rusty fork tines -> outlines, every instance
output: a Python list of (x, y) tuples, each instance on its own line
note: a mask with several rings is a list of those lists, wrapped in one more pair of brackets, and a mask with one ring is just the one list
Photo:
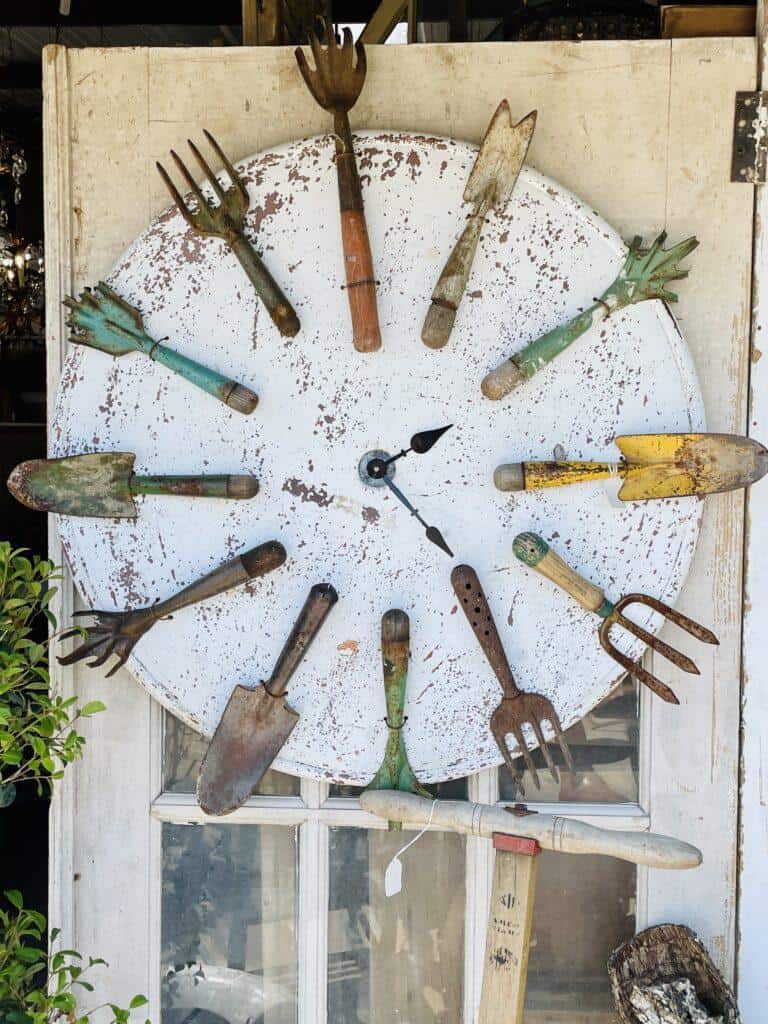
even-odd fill
[(550, 700), (540, 694), (521, 691), (516, 684), (485, 595), (475, 570), (467, 565), (459, 565), (452, 571), (451, 580), (454, 591), (480, 645), (502, 688), (503, 694), (502, 700), (493, 713), (490, 725), (492, 733), (511, 775), (514, 785), (523, 793), (520, 774), (516, 769), (505, 737), (511, 733), (536, 787), (540, 789), (540, 781), (523, 733), (523, 726), (527, 724), (531, 727), (543, 757), (555, 781), (559, 781), (558, 771), (547, 745), (541, 723), (548, 721), (560, 747), (565, 762), (571, 772), (576, 770), (556, 712)]
[(297, 47), (295, 54), (301, 74), (312, 96), (322, 108), (332, 113), (334, 121), (335, 149), (347, 294), (352, 322), (354, 347), (361, 352), (372, 352), (382, 347), (376, 299), (376, 282), (348, 113), (359, 97), (366, 77), (366, 55), (362, 42), (354, 44), (350, 30), (344, 29), (342, 46), (337, 41), (333, 26), (330, 22), (320, 28), (324, 33), (325, 39), (313, 31), (309, 40), (316, 69), (311, 68), (303, 51)]
[(204, 128), (203, 133), (230, 179), (229, 187), (223, 186), (197, 147), (191, 140), (187, 140), (190, 148), (218, 201), (217, 206), (207, 199), (184, 163), (173, 149), (170, 153), (176, 167), (196, 202), (196, 208), (190, 208), (164, 168), (158, 161), (156, 165), (161, 177), (187, 224), (197, 233), (221, 238), (231, 247), (282, 336), (293, 337), (300, 329), (299, 319), (292, 306), (245, 235), (244, 224), (250, 201), (248, 191), (242, 179), (211, 134)]
[(715, 645), (720, 642), (713, 632), (654, 597), (639, 593), (634, 593), (624, 596), (615, 604), (608, 600), (602, 590), (578, 574), (557, 555), (542, 538), (532, 532), (518, 534), (512, 547), (517, 558), (564, 589), (585, 609), (598, 615), (603, 621), (599, 628), (599, 639), (604, 650), (631, 675), (668, 703), (679, 704), (679, 700), (672, 689), (638, 663), (619, 651), (609, 639), (612, 626), (619, 626), (640, 640), (653, 650), (685, 672), (698, 675), (700, 670), (691, 659), (625, 616), (623, 611), (633, 603), (646, 605), (702, 642)]

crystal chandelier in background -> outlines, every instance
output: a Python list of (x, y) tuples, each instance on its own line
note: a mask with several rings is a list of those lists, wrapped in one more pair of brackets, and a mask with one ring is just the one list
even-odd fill
[(6, 340), (39, 337), (42, 333), (44, 297), (44, 258), (42, 244), (27, 243), (17, 236), (0, 231), (0, 341)]
[[(18, 205), (22, 200), (21, 179), (28, 169), (23, 149), (16, 141), (0, 130), (0, 178), (6, 175), (10, 176), (12, 183), (13, 204)], [(4, 198), (0, 198), (0, 229), (6, 228), (9, 220), (9, 215)]]

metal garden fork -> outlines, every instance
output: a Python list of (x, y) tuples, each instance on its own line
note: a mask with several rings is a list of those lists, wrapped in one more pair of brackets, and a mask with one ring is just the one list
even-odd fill
[(244, 223), (250, 200), (245, 184), (210, 132), (204, 129), (203, 133), (228, 174), (231, 184), (224, 188), (199, 150), (191, 140), (187, 140), (192, 153), (218, 199), (218, 205), (214, 205), (206, 198), (183, 162), (174, 150), (170, 151), (173, 160), (197, 203), (197, 209), (190, 208), (161, 164), (155, 163), (160, 175), (182, 215), (191, 228), (198, 233), (222, 238), (233, 251), (267, 309), (281, 335), (291, 337), (297, 334), (300, 328), (299, 320), (293, 308), (246, 236), (244, 230)]
[(699, 669), (691, 659), (627, 618), (622, 612), (631, 604), (638, 603), (648, 606), (702, 642), (718, 646), (719, 641), (714, 633), (656, 598), (640, 593), (632, 593), (623, 597), (615, 604), (609, 601), (602, 590), (578, 574), (557, 555), (542, 538), (532, 532), (518, 534), (513, 543), (513, 551), (517, 558), (567, 591), (583, 608), (596, 614), (604, 620), (598, 629), (600, 642), (605, 651), (632, 676), (644, 684), (665, 701), (677, 705), (679, 701), (672, 689), (636, 662), (621, 652), (611, 643), (609, 634), (612, 626), (620, 626), (685, 672), (699, 675)]
[(343, 251), (354, 346), (359, 352), (373, 352), (381, 347), (381, 338), (376, 299), (376, 283), (348, 112), (358, 99), (366, 77), (366, 57), (363, 45), (359, 40), (354, 46), (350, 29), (344, 29), (342, 46), (338, 44), (333, 26), (330, 22), (325, 25), (325, 48), (319, 34), (312, 32), (309, 39), (316, 70), (311, 69), (302, 50), (297, 47), (295, 54), (300, 71), (310, 92), (319, 105), (333, 114)]
[(542, 722), (548, 721), (559, 744), (565, 762), (571, 772), (575, 771), (574, 763), (562, 730), (558, 715), (549, 699), (539, 694), (521, 691), (516, 684), (485, 595), (475, 570), (467, 565), (459, 565), (452, 571), (451, 580), (454, 591), (480, 645), (503, 690), (502, 700), (492, 714), (490, 725), (491, 731), (508, 768), (514, 785), (523, 793), (520, 774), (516, 769), (506, 742), (506, 736), (511, 733), (536, 787), (540, 788), (539, 778), (522, 730), (523, 725), (529, 724), (533, 731), (544, 759), (555, 781), (559, 781), (558, 771), (547, 745), (542, 729)]

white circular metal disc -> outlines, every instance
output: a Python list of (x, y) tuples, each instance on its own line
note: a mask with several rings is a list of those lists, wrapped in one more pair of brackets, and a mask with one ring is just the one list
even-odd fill
[[(236, 413), (143, 356), (115, 358), (73, 346), (63, 376), (52, 432), (54, 455), (113, 450), (136, 452), (138, 473), (255, 473), (261, 481), (260, 495), (248, 502), (142, 497), (137, 521), (60, 518), (59, 527), (76, 582), (90, 608), (134, 609), (167, 597), (235, 554), (275, 537), (288, 549), (288, 563), (271, 576), (160, 621), (136, 646), (128, 666), (156, 698), (199, 731), (211, 735), (235, 683), (256, 684), (269, 673), (312, 583), (331, 581), (341, 598), (290, 686), (289, 702), (302, 718), (274, 766), (283, 771), (351, 783), (366, 783), (380, 764), (386, 739), (380, 644), (380, 616), (396, 606), (410, 614), (412, 653), (404, 734), (413, 768), (424, 782), (457, 777), (501, 762), (487, 723), (501, 692), (450, 589), (450, 571), (459, 561), (474, 565), (485, 588), (518, 684), (551, 697), (566, 728), (595, 706), (621, 675), (597, 643), (598, 619), (515, 560), (511, 543), (518, 530), (535, 530), (613, 598), (638, 590), (674, 603), (690, 565), (701, 517), (698, 499), (613, 505), (601, 483), (512, 496), (495, 491), (491, 473), (499, 462), (549, 458), (558, 443), (570, 458), (619, 457), (611, 439), (621, 433), (698, 430), (704, 428), (703, 406), (690, 356), (671, 316), (659, 302), (644, 303), (612, 317), (504, 402), (492, 403), (481, 397), (480, 380), (499, 361), (588, 304), (612, 281), (624, 258), (622, 241), (608, 225), (564, 189), (526, 168), (504, 213), (490, 216), (449, 346), (438, 352), (424, 347), (419, 335), (433, 285), (469, 211), (460, 198), (477, 150), (457, 141), (395, 133), (358, 133), (356, 143), (377, 277), (383, 349), (362, 356), (353, 349), (342, 262), (332, 138), (309, 139), (256, 155), (240, 164), (253, 196), (248, 223), (269, 266), (300, 314), (303, 329), (295, 339), (281, 339), (233, 256), (219, 239), (195, 237), (174, 209), (164, 212), (120, 260), (108, 281), (141, 309), (150, 335), (256, 389), (262, 400), (250, 418)], [(358, 460), (368, 449), (400, 450), (415, 431), (455, 424), (430, 453), (398, 462), (396, 481), (430, 524), (437, 525), (456, 554), (453, 561), (426, 540), (422, 529), (385, 489), (366, 488), (357, 475)], [(636, 621), (657, 631), (659, 618), (641, 609)], [(627, 642), (622, 649), (637, 656), (643, 645)]]

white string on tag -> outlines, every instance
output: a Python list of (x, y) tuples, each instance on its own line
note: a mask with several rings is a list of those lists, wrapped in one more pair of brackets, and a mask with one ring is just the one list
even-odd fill
[(402, 864), (399, 858), (427, 832), (431, 824), (435, 807), (438, 801), (436, 798), (432, 803), (426, 825), (419, 831), (417, 835), (395, 853), (386, 868), (384, 878), (385, 897), (390, 897), (400, 892), (402, 888)]

